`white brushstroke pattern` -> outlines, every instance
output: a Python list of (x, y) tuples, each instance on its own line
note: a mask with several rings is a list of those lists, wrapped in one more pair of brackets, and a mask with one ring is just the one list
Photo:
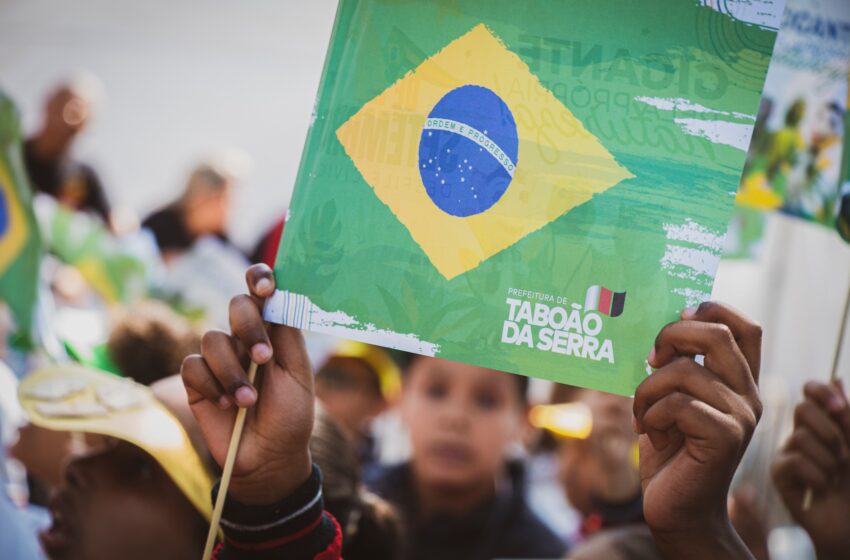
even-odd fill
[(710, 299), (711, 293), (690, 288), (675, 288), (673, 292), (684, 297), (686, 307), (696, 307), (701, 303)]
[(647, 104), (660, 110), (669, 111), (691, 112), (736, 117), (734, 118), (756, 121), (755, 116), (743, 113), (735, 112), (729, 112), (712, 109), (696, 103), (684, 98), (667, 98), (643, 96), (636, 96), (634, 100)]
[[(661, 260), (661, 265), (669, 274), (693, 280), (699, 280), (700, 276), (713, 277), (719, 264), (720, 255), (712, 251), (678, 246), (674, 245), (668, 245), (664, 255)], [(684, 272), (676, 272), (683, 268)]]
[[(405, 334), (377, 328), (372, 324), (361, 324), (358, 320), (342, 311), (326, 311), (314, 304), (307, 296), (286, 291), (277, 290), (267, 301), (264, 311), (264, 320), (279, 324), (283, 324), (353, 340), (376, 344), (396, 349), (428, 356), (435, 356), (440, 350), (440, 345), (420, 340), (415, 334)], [(295, 313), (284, 313), (284, 306), (287, 301), (291, 304), (296, 301), (302, 307)]]
[(667, 223), (662, 226), (667, 234), (667, 239), (674, 241), (681, 241), (698, 245), (719, 252), (723, 249), (725, 235), (719, 235), (715, 232), (701, 225), (688, 218), (684, 224), (677, 224)]
[(707, 139), (713, 143), (727, 145), (746, 152), (748, 150), (754, 125), (724, 121), (717, 121), (689, 118), (677, 118), (673, 121), (680, 125), (686, 133)]

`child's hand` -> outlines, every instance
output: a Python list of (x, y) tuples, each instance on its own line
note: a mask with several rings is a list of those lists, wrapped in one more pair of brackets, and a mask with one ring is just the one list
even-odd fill
[[(796, 407), (794, 415), (794, 429), (772, 466), (772, 474), (775, 485), (791, 515), (810, 535), (817, 551), (819, 559), (844, 558), (850, 549), (850, 406), (839, 381), (833, 386), (809, 381), (804, 388), (805, 400)], [(807, 487), (812, 489), (814, 498), (809, 509), (803, 512), (802, 504)]]
[[(232, 336), (220, 331), (208, 331), (202, 339), (202, 355), (189, 356), (184, 361), (181, 373), (192, 410), (213, 456), (220, 465), (224, 463), (238, 406), (249, 408), (228, 494), (238, 501), (249, 504), (270, 504), (284, 498), (309, 477), (311, 468), (308, 446), (314, 415), (313, 377), (301, 332), (288, 327), (273, 324), (267, 333), (261, 313), (264, 300), (274, 292), (275, 284), (272, 272), (266, 265), (254, 265), (248, 269), (246, 277), (250, 295), (236, 296), (230, 303), (230, 323)], [(246, 372), (250, 359), (261, 365), (257, 377), (257, 391), (248, 383)]]
[[(634, 403), (636, 429), (640, 434), (640, 471), (643, 489), (645, 518), (659, 546), (670, 558), (734, 558), (750, 556), (730, 525), (727, 510), (727, 496), (731, 480), (762, 412), (757, 386), (760, 363), (761, 331), (759, 326), (726, 306), (715, 303), (703, 303), (698, 309), (682, 312), (683, 320), (666, 326), (658, 335), (648, 361), (657, 370), (637, 388)], [(704, 355), (704, 367), (693, 361), (696, 355)]]

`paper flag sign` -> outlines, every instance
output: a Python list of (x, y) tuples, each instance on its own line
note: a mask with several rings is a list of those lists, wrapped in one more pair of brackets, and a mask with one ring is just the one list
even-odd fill
[(682, 309), (709, 297), (781, 13), (781, 2), (670, 2), (665, 0), (405, 2), (341, 1), (316, 106), (275, 268), (279, 292), (267, 303), (267, 320), (351, 339), (628, 395), (646, 375), (645, 358), (659, 329)]

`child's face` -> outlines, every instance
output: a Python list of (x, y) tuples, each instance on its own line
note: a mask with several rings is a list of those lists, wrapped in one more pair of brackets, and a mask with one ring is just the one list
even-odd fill
[(376, 386), (376, 374), (360, 359), (333, 357), (324, 368), (333, 369), (334, 381), (328, 381), (325, 377), (319, 376), (316, 381), (316, 395), (325, 408), (335, 421), (347, 430), (350, 435), (359, 436), (367, 432), (371, 421), (387, 407)]
[(72, 460), (66, 468), (64, 485), (52, 496), (50, 508), (54, 524), (39, 536), (47, 556), (53, 560), (101, 560), (121, 558), (128, 560), (146, 558), (176, 559), (200, 556), (204, 525), (201, 517), (155, 460), (139, 448), (125, 442), (117, 442)]
[(564, 487), (571, 504), (585, 515), (593, 512), (593, 501), (620, 502), (630, 499), (637, 494), (640, 488), (640, 481), (638, 471), (632, 460), (633, 447), (638, 439), (631, 426), (632, 400), (626, 397), (584, 389), (575, 396), (575, 401), (584, 403), (590, 408), (593, 419), (592, 433), (587, 440), (562, 439), (559, 443), (558, 454), (559, 477)]
[(525, 409), (518, 396), (517, 381), (513, 375), (484, 368), (433, 358), (418, 358), (412, 365), (406, 379), (401, 411), (410, 430), (412, 449), (412, 462), (419, 482), (430, 486), (469, 487), (493, 478), (503, 466), (506, 446), (520, 437)]

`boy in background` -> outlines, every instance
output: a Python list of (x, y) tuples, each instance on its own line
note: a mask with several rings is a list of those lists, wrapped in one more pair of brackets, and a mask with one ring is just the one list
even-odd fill
[(316, 398), (323, 404), (324, 409), (344, 432), (356, 449), (361, 464), (368, 465), (375, 461), (374, 442), (369, 432), (372, 421), (396, 401), (400, 392), (401, 385), (399, 368), (386, 351), (378, 347), (354, 341), (342, 341), (318, 370), (315, 377)]
[(585, 406), (591, 418), (590, 434), (585, 438), (558, 438), (557, 450), (558, 478), (571, 505), (579, 511), (582, 517), (580, 540), (591, 536), (601, 530), (632, 525), (643, 525), (643, 514), (637, 456), (638, 439), (631, 427), (632, 403), (630, 398), (576, 387), (571, 393), (570, 402)]
[(406, 558), (421, 559), (557, 558), (564, 556), (565, 546), (532, 512), (525, 501), (522, 464), (509, 461), (511, 445), (518, 446), (525, 427), (527, 378), (486, 368), (427, 357), (414, 357), (407, 367), (400, 405), (403, 418), (410, 432), (412, 454), (409, 462), (386, 470), (371, 485), (371, 489), (397, 507), (408, 530)]

